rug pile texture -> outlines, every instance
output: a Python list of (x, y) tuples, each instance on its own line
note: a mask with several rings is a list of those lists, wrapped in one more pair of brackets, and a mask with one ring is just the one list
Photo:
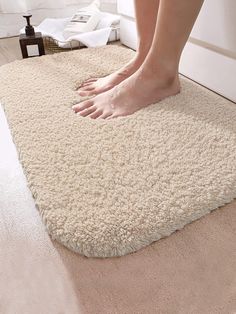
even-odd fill
[(4, 108), (16, 147), (31, 191), (48, 232), (52, 237), (74, 251), (90, 257), (106, 257), (119, 256), (136, 251), (161, 238), (167, 236), (222, 205), (230, 202), (236, 195), (236, 105), (185, 79), (181, 79), (182, 93), (176, 96), (171, 97), (137, 112), (130, 116), (107, 121), (83, 118), (73, 112), (71, 106), (81, 100), (76, 89), (82, 81), (88, 78), (107, 75), (120, 67), (133, 57), (134, 52), (122, 47), (113, 46), (93, 48), (13, 62), (0, 68), (0, 101)]

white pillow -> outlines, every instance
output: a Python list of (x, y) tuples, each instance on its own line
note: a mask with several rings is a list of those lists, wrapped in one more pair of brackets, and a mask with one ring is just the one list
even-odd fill
[(101, 15), (101, 11), (99, 10), (100, 6), (100, 0), (94, 0), (89, 6), (79, 9), (74, 15), (71, 20), (66, 26), (64, 30), (63, 34), (65, 38), (66, 39), (74, 35), (86, 32), (90, 32), (94, 30), (97, 26), (100, 21)]

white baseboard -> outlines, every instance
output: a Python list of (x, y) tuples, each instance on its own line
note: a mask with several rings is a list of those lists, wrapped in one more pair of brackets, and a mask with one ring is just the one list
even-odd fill
[(180, 73), (205, 86), (210, 89), (231, 100), (236, 102), (236, 59), (229, 57), (193, 43), (188, 42), (183, 52), (180, 64)]

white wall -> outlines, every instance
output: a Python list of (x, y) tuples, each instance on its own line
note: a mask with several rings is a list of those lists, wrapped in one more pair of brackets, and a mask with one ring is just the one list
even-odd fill
[[(35, 25), (39, 24), (41, 21), (47, 17), (56, 18), (64, 17), (68, 17), (74, 14), (78, 8), (88, 5), (92, 0), (67, 0), (67, 6), (61, 9), (59, 4), (58, 8), (48, 9), (44, 9), (44, 2), (47, 3), (47, 0), (40, 2), (38, 8), (30, 11), (33, 15), (32, 20), (32, 24)], [(5, 37), (14, 36), (19, 34), (19, 29), (25, 26), (25, 20), (22, 16), (22, 13), (8, 14), (7, 13), (1, 14), (0, 12), (0, 38)], [(117, 13), (116, 6), (116, 0), (101, 0), (101, 10), (113, 13)], [(1, 13), (1, 6), (0, 11)]]
[(232, 100), (236, 102), (236, 0), (205, 0), (205, 2), (190, 37), (189, 41), (186, 46), (183, 53), (180, 66), (180, 72), (203, 85)]
[(236, 53), (236, 0), (206, 0), (200, 13), (199, 17), (195, 26), (192, 32), (191, 37), (204, 41), (219, 48), (231, 51)]

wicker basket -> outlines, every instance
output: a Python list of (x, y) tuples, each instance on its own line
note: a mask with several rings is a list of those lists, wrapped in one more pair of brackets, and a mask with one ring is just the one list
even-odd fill
[[(47, 54), (51, 54), (55, 53), (68, 51), (73, 50), (82, 49), (80, 48), (85, 48), (87, 47), (77, 41), (75, 42), (80, 45), (76, 47), (73, 46), (73, 41), (67, 42), (70, 46), (69, 48), (63, 48), (59, 47), (59, 42), (51, 37), (45, 36), (47, 37), (43, 37), (45, 50)], [(112, 31), (114, 32), (115, 36), (115, 41), (109, 42), (107, 43), (110, 44), (114, 43), (118, 41), (119, 41), (119, 28), (113, 28)], [(61, 41), (60, 43), (62, 43)]]

